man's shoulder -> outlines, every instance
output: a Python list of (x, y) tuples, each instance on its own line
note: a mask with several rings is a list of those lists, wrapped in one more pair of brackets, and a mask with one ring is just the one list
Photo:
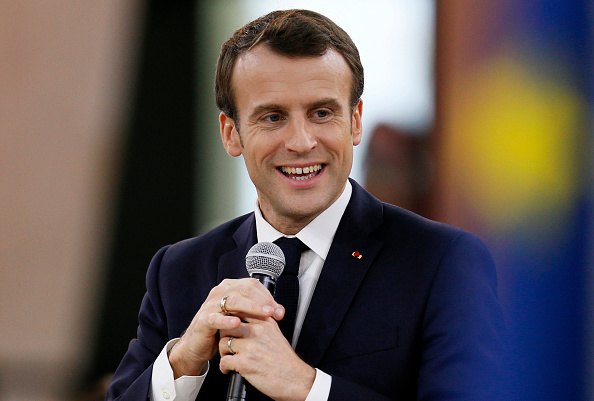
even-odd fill
[(449, 235), (458, 235), (464, 232), (464, 230), (454, 226), (425, 217), (403, 208), (387, 203), (382, 203), (383, 209), (384, 222), (390, 226), (396, 227), (400, 229), (404, 228), (412, 233), (416, 233), (417, 232), (425, 234), (434, 233), (448, 236)]
[(350, 180), (353, 186), (353, 196), (346, 212), (349, 217), (362, 232), (369, 230), (371, 235), (390, 240), (406, 240), (406, 242), (424, 243), (430, 245), (437, 243), (448, 243), (457, 238), (467, 239), (473, 242), (482, 242), (478, 237), (457, 227), (425, 217), (400, 207), (380, 201), (354, 181)]
[(251, 219), (254, 220), (254, 214), (255, 213), (251, 212), (235, 218), (219, 225), (200, 235), (194, 238), (185, 241), (194, 242), (200, 242), (204, 241), (209, 242), (215, 239), (224, 238), (231, 238), (244, 223)]
[(249, 213), (228, 221), (198, 236), (180, 241), (168, 247), (165, 256), (169, 258), (184, 257), (194, 255), (201, 255), (202, 260), (213, 253), (221, 254), (219, 253), (232, 249), (236, 246), (233, 236), (241, 226), (253, 217), (253, 213)]
[(452, 225), (427, 218), (397, 206), (386, 203), (382, 203), (382, 207), (383, 223), (379, 229), (379, 234), (391, 239), (397, 239), (406, 243), (412, 243), (417, 244), (426, 249), (443, 249), (448, 247), (453, 243), (464, 243), (482, 248), (486, 247), (484, 243), (477, 235)]
[(383, 203), (383, 218), (384, 223), (380, 230), (382, 231), (386, 238), (395, 239), (407, 244), (413, 249), (418, 249), (424, 252), (440, 254), (447, 251), (451, 251), (458, 248), (477, 250), (484, 254), (490, 259), (489, 252), (483, 240), (475, 234), (449, 224), (429, 219), (402, 208), (387, 203)]

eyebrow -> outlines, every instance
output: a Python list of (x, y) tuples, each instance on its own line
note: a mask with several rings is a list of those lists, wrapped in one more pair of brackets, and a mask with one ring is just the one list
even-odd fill
[(284, 108), (282, 105), (275, 103), (269, 103), (267, 104), (263, 104), (258, 106), (253, 110), (248, 119), (249, 121), (253, 121), (254, 120), (261, 114), (268, 111), (278, 110), (282, 110)]
[[(328, 107), (337, 111), (338, 112), (342, 112), (342, 107), (340, 103), (337, 99), (333, 98), (324, 98), (307, 104), (307, 109), (311, 109), (321, 107)], [(253, 121), (256, 117), (265, 112), (272, 111), (280, 111), (286, 109), (286, 107), (278, 103), (265, 103), (267, 104), (258, 105), (252, 112), (249, 117), (249, 121)]]
[(326, 98), (311, 103), (308, 105), (308, 109), (316, 108), (319, 107), (323, 107), (325, 106), (340, 112), (342, 111), (342, 106), (339, 101), (335, 98)]

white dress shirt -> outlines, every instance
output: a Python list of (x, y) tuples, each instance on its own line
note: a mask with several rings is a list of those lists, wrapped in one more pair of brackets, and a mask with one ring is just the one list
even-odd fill
[[(294, 349), (298, 340), (305, 316), (321, 271), (340, 221), (350, 200), (352, 189), (351, 183), (347, 180), (345, 189), (341, 195), (332, 205), (313, 220), (296, 235), (309, 249), (302, 254), (298, 278), (300, 295), (292, 343)], [(187, 401), (194, 400), (209, 369), (200, 376), (183, 376), (174, 380), (173, 372), (168, 360), (167, 353), (179, 339), (173, 339), (167, 343), (157, 358), (153, 366), (150, 395), (153, 400), (172, 401)], [(326, 401), (329, 395), (332, 377), (316, 368), (316, 377), (306, 401)], [(258, 242), (273, 242), (284, 235), (274, 228), (264, 219), (256, 202), (255, 213), (257, 236)]]

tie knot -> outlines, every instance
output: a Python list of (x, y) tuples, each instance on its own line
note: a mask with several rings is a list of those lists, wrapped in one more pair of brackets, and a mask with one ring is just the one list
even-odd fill
[(280, 247), (284, 254), (286, 263), (286, 267), (282, 274), (292, 274), (297, 275), (299, 270), (299, 265), (301, 253), (307, 249), (307, 246), (300, 241), (297, 237), (287, 238), (289, 237), (282, 237), (273, 242)]

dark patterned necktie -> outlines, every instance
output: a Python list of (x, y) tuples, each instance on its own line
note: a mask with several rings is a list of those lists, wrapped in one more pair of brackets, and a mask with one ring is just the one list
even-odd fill
[(285, 313), (284, 317), (279, 323), (280, 328), (287, 340), (291, 343), (295, 326), (299, 296), (299, 285), (298, 276), (300, 259), (302, 252), (306, 250), (307, 246), (301, 242), (297, 237), (292, 238), (282, 237), (273, 242), (281, 248), (285, 256), (286, 264), (285, 268), (277, 281), (275, 288), (275, 300), (285, 308)]

